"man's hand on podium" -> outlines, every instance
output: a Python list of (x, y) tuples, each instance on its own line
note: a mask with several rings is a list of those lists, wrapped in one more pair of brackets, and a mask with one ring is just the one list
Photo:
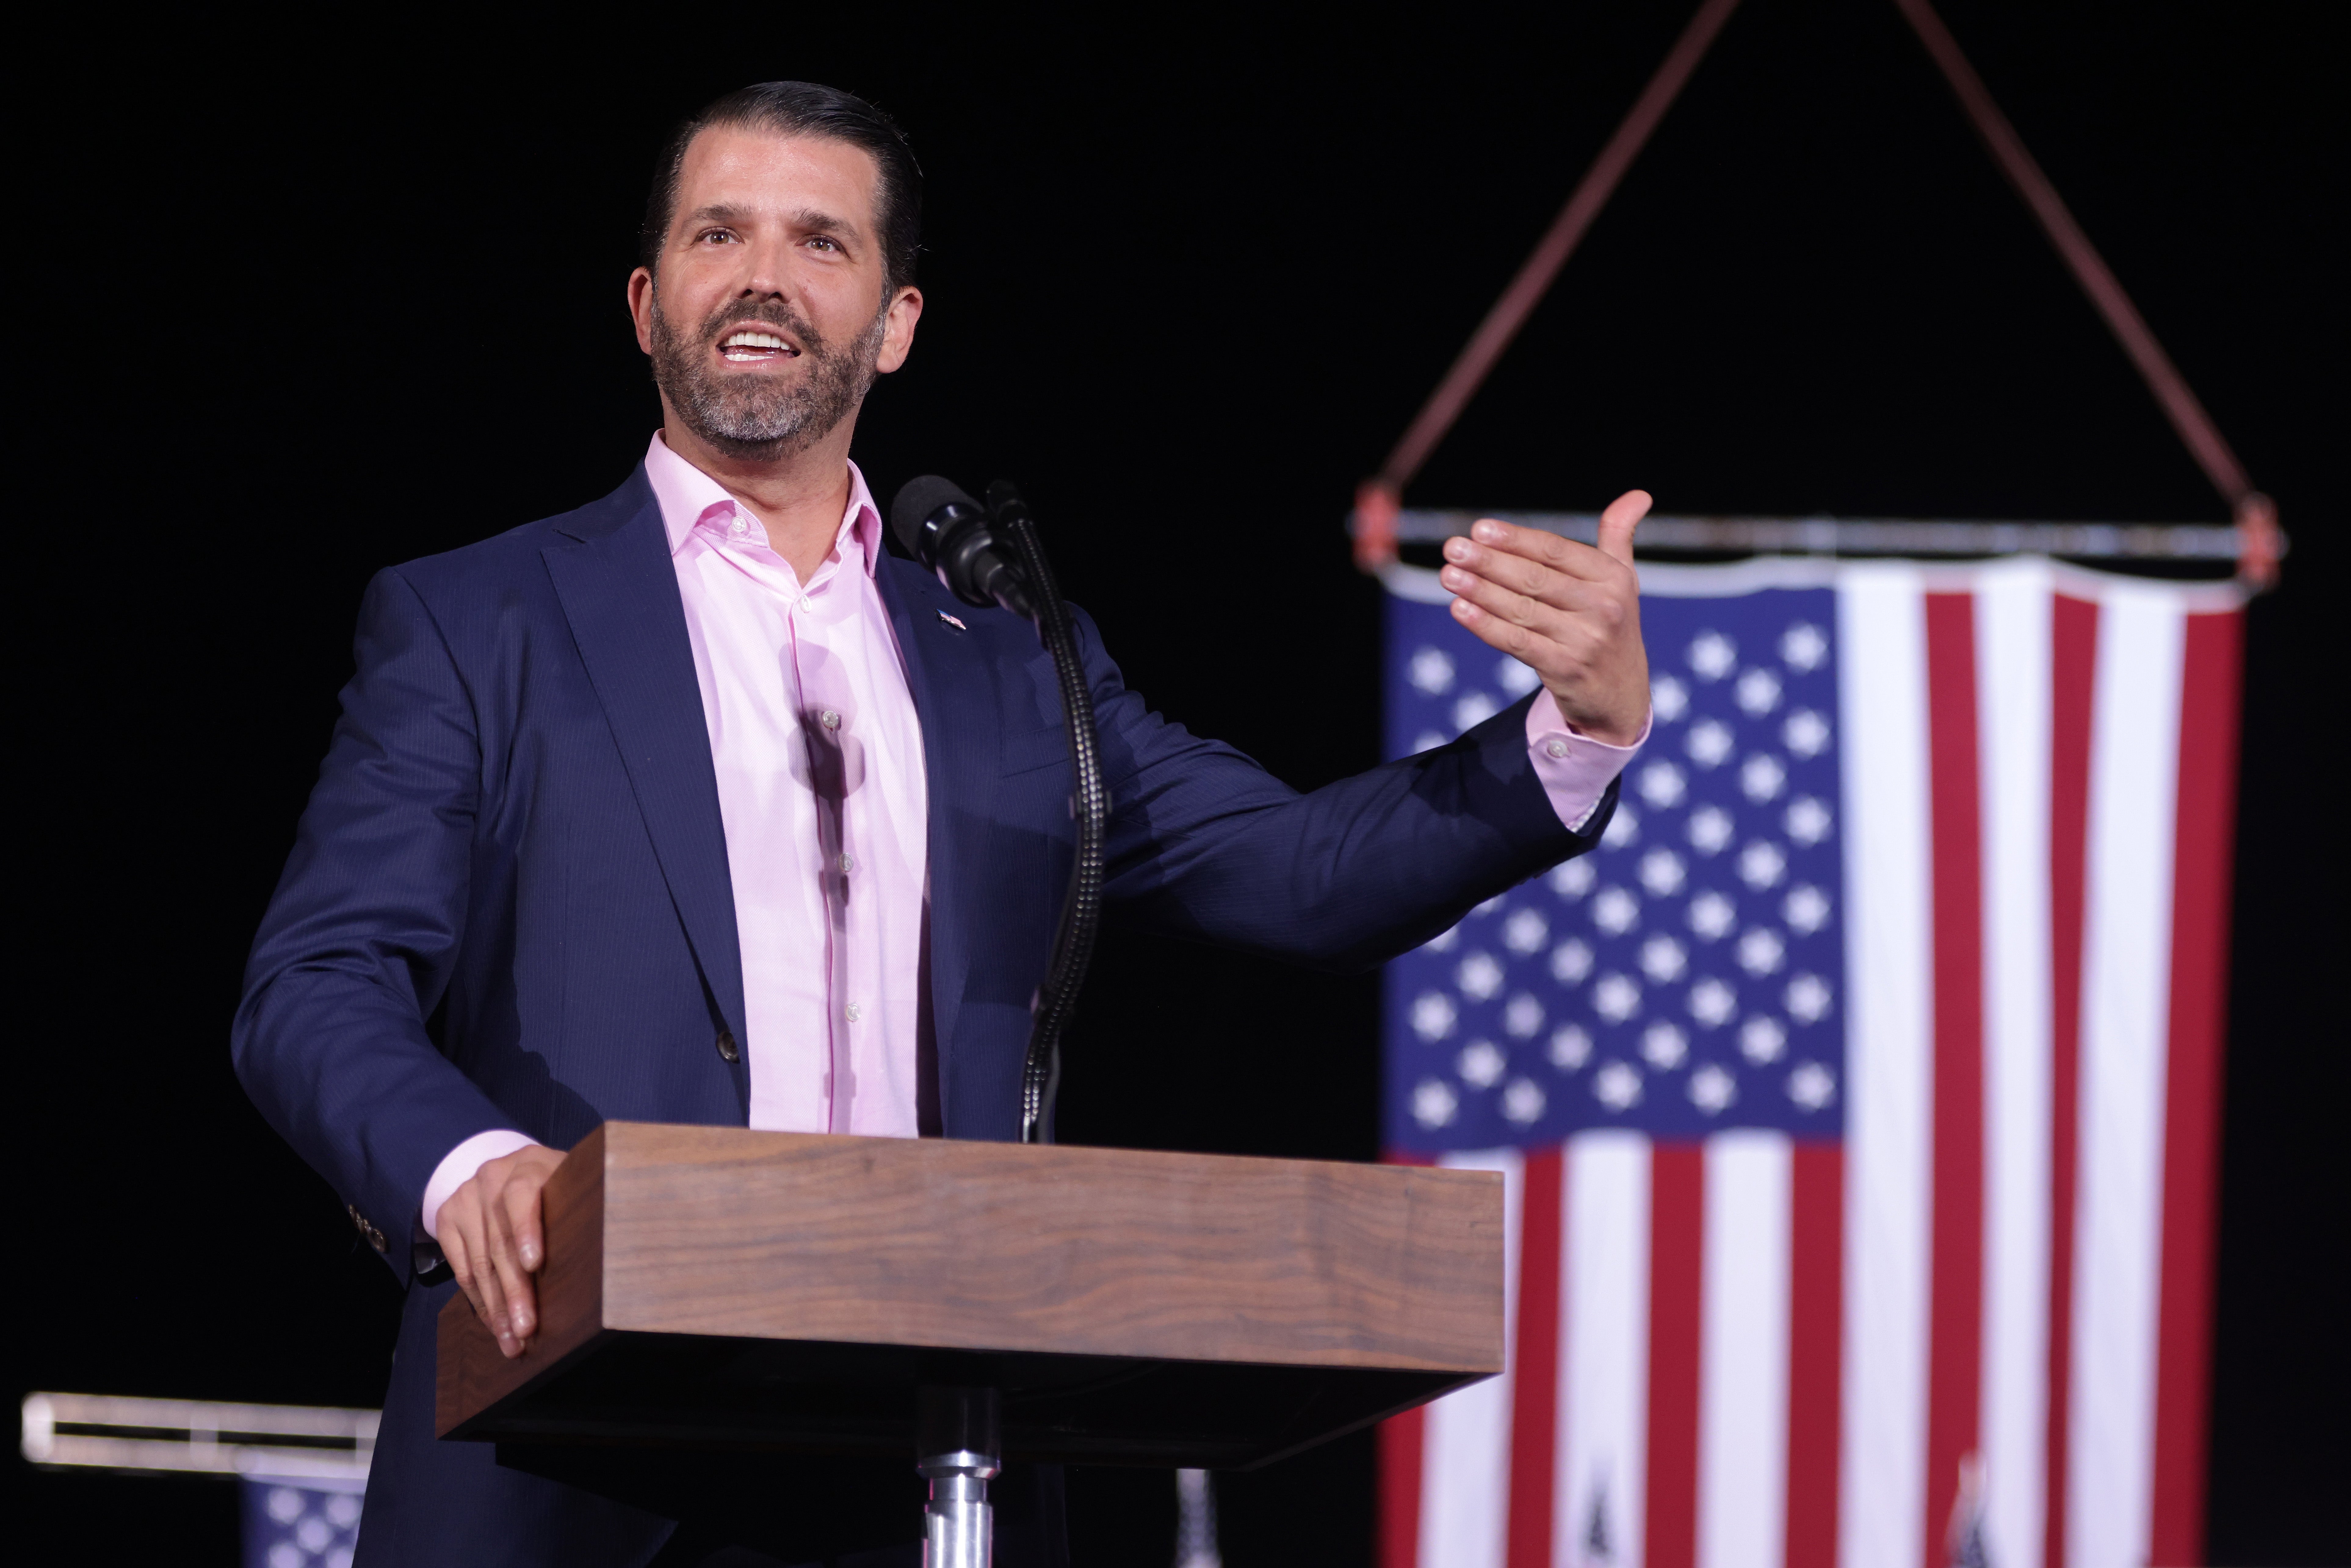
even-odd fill
[(563, 1152), (534, 1145), (486, 1163), (444, 1203), (437, 1219), (437, 1239), (455, 1278), (507, 1357), (520, 1356), (538, 1325), (533, 1276), (544, 1264), (546, 1252), (541, 1209), (541, 1190), (565, 1158)]
[(1539, 674), (1570, 725), (1587, 737), (1613, 746), (1630, 746), (1639, 739), (1649, 717), (1648, 673), (1640, 629), (1638, 586), (1632, 549), (1635, 528), (1652, 505), (1650, 495), (1635, 489), (1617, 498), (1600, 516), (1597, 549), (1543, 531), (1482, 518), (1467, 537), (1446, 540), (1441, 584), (1458, 596), (1451, 608), (1458, 621), (1488, 643), (1521, 660)]

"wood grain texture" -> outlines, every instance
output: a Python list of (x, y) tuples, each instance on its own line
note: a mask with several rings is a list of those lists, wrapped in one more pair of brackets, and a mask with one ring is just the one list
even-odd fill
[(494, 1440), (891, 1454), (911, 1443), (914, 1388), (924, 1382), (984, 1382), (1005, 1391), (1008, 1448), (1091, 1463), (1256, 1464), (1499, 1371), (1502, 1358), (1502, 1186), (1492, 1173), (933, 1140), (874, 1139), (612, 1123), (583, 1140), (547, 1189), (549, 1260), (540, 1289), (542, 1332), (522, 1358), (507, 1362), (461, 1295), (442, 1312), (437, 1427), (441, 1435)]
[(1490, 1173), (1056, 1146), (810, 1135), (619, 1124), (606, 1126), (604, 1323), (614, 1330), (1278, 1364), (1495, 1373), (1503, 1365), (1501, 1181)]
[(603, 1339), (604, 1217), (606, 1137), (600, 1126), (571, 1151), (541, 1196), (548, 1254), (539, 1286), (540, 1331), (520, 1358), (507, 1359), (462, 1291), (445, 1305), (437, 1326), (436, 1435), (445, 1436), (466, 1417), (544, 1383)]

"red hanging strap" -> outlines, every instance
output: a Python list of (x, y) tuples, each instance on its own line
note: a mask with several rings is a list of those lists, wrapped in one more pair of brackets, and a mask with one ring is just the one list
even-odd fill
[(2273, 502), (2254, 489), (2237, 457), (1982, 82), (1928, 0), (1893, 0), (1942, 73), (1988, 149), (2137, 370), (2197, 464), (2233, 510), (2243, 544), (2240, 573), (2261, 588), (2273, 585), (2282, 545)]
[[(2253, 487), (2235, 455), (1963, 55), (1928, 0), (1894, 0), (1951, 87), (1983, 141), (2137, 369), (2189, 452), (2233, 509), (2242, 545), (2239, 574), (2260, 588), (2273, 585), (2283, 544), (2273, 501)], [(1395, 560), (1401, 492), (1450, 428), (1543, 296), (1739, 2), (1706, 0), (1540, 243), (1491, 309), (1376, 475), (1358, 486), (1353, 524), (1355, 561), (1368, 571)]]
[(1486, 317), (1375, 476), (1358, 486), (1353, 551), (1358, 567), (1370, 571), (1396, 559), (1395, 523), (1402, 491), (1450, 428), (1544, 295), (1740, 0), (1706, 0), (1528, 259)]

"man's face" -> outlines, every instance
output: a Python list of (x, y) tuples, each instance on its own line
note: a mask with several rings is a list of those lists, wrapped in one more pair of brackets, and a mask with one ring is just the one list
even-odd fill
[(669, 410), (699, 437), (733, 456), (773, 460), (813, 445), (853, 414), (876, 374), (894, 371), (906, 358), (922, 299), (912, 287), (889, 292), (873, 205), (879, 172), (872, 156), (846, 141), (716, 127), (695, 137), (681, 168), (676, 204), (656, 276), (639, 267), (629, 282), (638, 336)]

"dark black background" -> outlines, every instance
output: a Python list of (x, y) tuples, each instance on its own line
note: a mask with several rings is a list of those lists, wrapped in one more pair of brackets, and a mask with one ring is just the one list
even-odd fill
[[(797, 75), (862, 90), (903, 119), (930, 174), (926, 309), (914, 361), (870, 401), (856, 453), (883, 496), (916, 471), (1024, 484), (1070, 587), (1155, 704), (1309, 787), (1376, 760), (1376, 591), (1348, 567), (1341, 515), (1680, 29), (1685, 4), (1622, 1), (1510, 12), (1132, 11), (1039, 26), (1006, 16), (665, 11), (496, 26), (460, 10), (162, 26), (111, 18), (29, 39), (16, 67), (16, 1386), (363, 1406), (381, 1399), (397, 1297), (330, 1194), (259, 1122), (230, 1076), (225, 1035), (242, 958), (326, 739), (360, 590), (372, 570), (592, 499), (625, 477), (658, 416), (622, 300), (652, 148), (677, 115), (743, 81)], [(2223, 510), (1986, 157), (1895, 12), (1873, 0), (1757, 0), (1738, 14), (1546, 304), (1410, 495), (1426, 503), (1591, 508), (1637, 483), (1667, 511), (2220, 521)], [(2210, 1555), (2221, 1563), (2348, 1560), (2346, 1322), (2338, 769), (2320, 751), (2343, 710), (2326, 610), (2343, 590), (2342, 45), (2321, 5), (1950, 3), (1950, 26), (2293, 532), (2283, 589), (2252, 608), (2222, 1210)], [(1071, 1141), (1353, 1158), (1375, 1154), (1374, 987), (1112, 933), (1073, 1041), (1062, 1128)], [(29, 1561), (233, 1561), (231, 1491), (219, 1484), (40, 1474), (13, 1464), (7, 1539), (51, 1543)], [(1232, 1565), (1369, 1561), (1371, 1446), (1355, 1439), (1222, 1487)], [(1165, 1563), (1173, 1510), (1165, 1476), (1081, 1471), (1072, 1484), (1081, 1564)]]

